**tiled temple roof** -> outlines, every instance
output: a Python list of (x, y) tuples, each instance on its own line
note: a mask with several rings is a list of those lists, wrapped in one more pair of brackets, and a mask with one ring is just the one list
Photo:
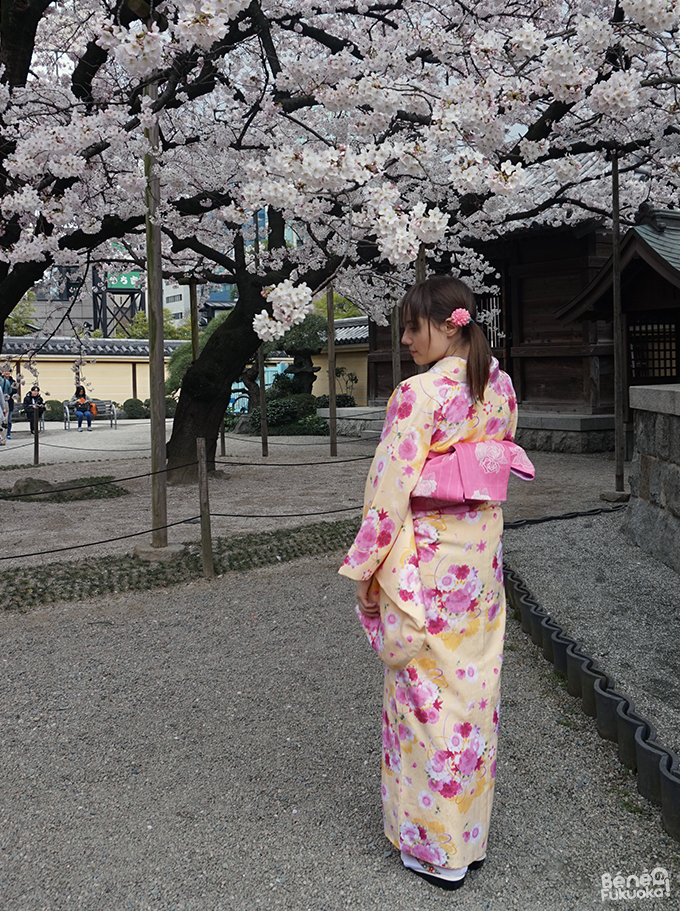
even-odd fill
[[(82, 354), (88, 357), (106, 356), (131, 357), (149, 357), (149, 343), (148, 339), (115, 338), (111, 339), (101, 338), (90, 338), (82, 342), (82, 350), (80, 340), (69, 337), (54, 337), (50, 338), (27, 336), (6, 336), (3, 341), (2, 355), (17, 357), (33, 353), (50, 356), (72, 356)], [(164, 345), (164, 354), (169, 357), (174, 350), (185, 342), (176, 340), (165, 340)]]

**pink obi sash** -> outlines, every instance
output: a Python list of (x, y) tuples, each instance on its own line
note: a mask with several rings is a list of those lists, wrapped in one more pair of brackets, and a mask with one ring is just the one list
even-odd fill
[(427, 460), (418, 482), (411, 496), (411, 508), (419, 510), (436, 508), (443, 503), (484, 502), (501, 502), (507, 500), (507, 486), (511, 472), (524, 480), (533, 480), (536, 470), (521, 446), (509, 441), (486, 440), (478, 442), (457, 443), (453, 451), (442, 455), (433, 453)]

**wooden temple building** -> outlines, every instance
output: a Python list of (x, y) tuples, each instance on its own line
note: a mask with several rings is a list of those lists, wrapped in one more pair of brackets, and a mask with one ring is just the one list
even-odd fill
[[(523, 230), (484, 246), (483, 251), (500, 275), (500, 296), (479, 301), (481, 308), (500, 308), (500, 316), (490, 335), (494, 354), (513, 379), (520, 403), (520, 436), (522, 444), (534, 448), (573, 451), (599, 451), (613, 448), (614, 372), (611, 234), (593, 220), (580, 225)], [(627, 364), (625, 385), (677, 383), (680, 324), (680, 211), (640, 211), (637, 223), (626, 232), (621, 241), (622, 305)], [(384, 402), (392, 390), (391, 329), (371, 324), (368, 361), (368, 402), (376, 404)], [(402, 378), (415, 372), (407, 351), (402, 356)]]

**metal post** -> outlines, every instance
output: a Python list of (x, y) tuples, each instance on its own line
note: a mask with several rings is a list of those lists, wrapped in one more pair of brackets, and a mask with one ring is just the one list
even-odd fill
[(196, 442), (197, 446), (198, 478), (201, 533), (201, 546), (203, 570), (205, 578), (212, 578), (214, 574), (214, 565), (211, 532), (208, 479), (206, 457), (206, 443), (204, 438), (197, 438)]
[[(160, 203), (160, 183), (156, 153), (159, 143), (159, 124), (155, 123), (144, 131), (151, 150), (145, 154), (146, 200), (146, 235), (149, 339), (150, 359), (150, 407), (151, 429), (152, 495), (152, 547), (167, 547), (167, 476), (164, 470), (166, 465), (165, 408), (164, 345), (162, 293), (162, 262), (161, 235), (156, 213)], [(158, 85), (153, 82), (145, 88), (145, 94), (154, 102), (158, 97)]]
[(615, 447), (615, 490), (621, 493), (624, 489), (624, 473), (623, 468), (625, 448), (624, 431), (624, 382), (625, 356), (622, 317), (621, 294), (620, 237), (619, 185), (618, 151), (612, 153), (612, 189), (613, 211), (612, 221), (613, 239), (613, 283), (612, 288), (613, 300), (614, 374)]
[(258, 352), (259, 393), (261, 418), (260, 423), (262, 446), (262, 456), (268, 456), (268, 444), (267, 421), (266, 408), (265, 385), (264, 345), (260, 345)]
[(336, 369), (334, 323), (334, 293), (332, 283), (327, 290), (327, 309), (328, 369), (329, 403), (330, 443), (330, 457), (336, 457), (338, 453), (337, 442), (337, 420), (336, 397)]

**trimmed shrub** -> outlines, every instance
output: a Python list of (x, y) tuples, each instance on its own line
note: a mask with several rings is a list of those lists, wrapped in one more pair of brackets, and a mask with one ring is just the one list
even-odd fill
[(143, 402), (137, 398), (129, 398), (123, 404), (123, 409), (128, 419), (141, 419), (149, 417), (149, 411)]
[(315, 414), (311, 414), (302, 418), (298, 423), (302, 427), (305, 434), (314, 435), (330, 435), (330, 427), (327, 422)]
[(63, 421), (63, 407), (62, 403), (56, 400), (48, 400), (45, 402), (46, 408), (44, 415), (44, 421)]
[(176, 399), (172, 396), (165, 396), (165, 411), (166, 417), (174, 418), (177, 408), (178, 403)]
[[(356, 403), (354, 397), (347, 394), (342, 393), (340, 394), (336, 394), (336, 408), (351, 407), (356, 407)], [(329, 395), (316, 396), (316, 407), (321, 408), (329, 408)]]
[[(316, 407), (316, 398), (312, 395), (303, 393), (285, 398), (272, 400), (267, 402), (267, 420), (268, 426), (277, 427), (294, 423), (307, 416), (314, 414)], [(251, 426), (259, 426), (260, 420), (260, 408), (254, 408), (251, 414)]]
[(293, 380), (291, 376), (284, 373), (276, 375), (270, 387), (266, 389), (265, 396), (267, 401), (271, 401), (289, 397), (293, 395)]

